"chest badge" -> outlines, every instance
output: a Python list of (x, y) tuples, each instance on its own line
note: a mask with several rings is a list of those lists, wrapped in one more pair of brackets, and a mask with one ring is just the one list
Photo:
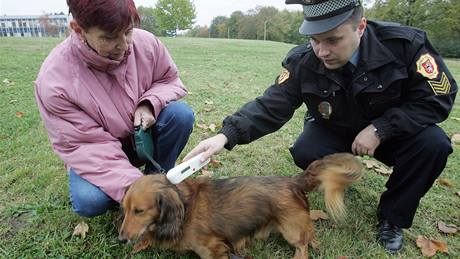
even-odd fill
[(332, 108), (330, 103), (325, 101), (322, 102), (318, 104), (318, 110), (321, 115), (323, 119), (329, 119), (331, 114), (332, 114)]
[(287, 80), (288, 80), (290, 76), (290, 72), (286, 69), (284, 68), (278, 77), (277, 82), (278, 86), (279, 85), (283, 83)]
[(429, 79), (436, 79), (439, 73), (438, 68), (438, 66), (434, 58), (429, 54), (425, 54), (421, 56), (420, 57), (416, 63), (417, 68), (417, 72), (423, 76)]

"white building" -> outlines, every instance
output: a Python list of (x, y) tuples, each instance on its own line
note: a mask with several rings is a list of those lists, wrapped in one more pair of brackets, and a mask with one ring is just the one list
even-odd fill
[(0, 16), (0, 37), (35, 37), (64, 36), (67, 30), (70, 19), (71, 16), (63, 15), (65, 14), (53, 15), (20, 15), (10, 16), (8, 15)]

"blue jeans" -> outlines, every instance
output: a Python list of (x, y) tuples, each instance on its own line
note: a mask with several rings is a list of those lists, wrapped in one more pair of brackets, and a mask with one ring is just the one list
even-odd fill
[[(159, 164), (167, 171), (173, 167), (177, 158), (183, 149), (188, 140), (193, 128), (194, 116), (192, 109), (184, 103), (180, 102), (173, 102), (166, 106), (160, 113), (156, 122), (152, 127), (153, 136), (156, 148), (162, 151), (157, 154), (156, 159)], [(80, 215), (86, 217), (93, 217), (103, 214), (108, 210), (116, 206), (117, 203), (96, 186), (82, 178), (71, 168), (69, 172), (70, 198), (73, 211)], [(133, 151), (125, 151), (131, 161), (133, 157)], [(137, 165), (139, 163), (132, 163)]]

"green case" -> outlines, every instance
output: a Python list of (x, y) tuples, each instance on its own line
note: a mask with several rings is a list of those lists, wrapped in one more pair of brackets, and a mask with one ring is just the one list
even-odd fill
[(146, 129), (148, 130), (144, 130), (139, 126), (135, 128), (134, 137), (136, 149), (136, 152), (139, 159), (147, 163), (151, 163), (158, 171), (158, 172), (163, 173), (165, 172), (163, 168), (153, 159), (154, 155), (154, 145), (152, 136), (151, 132), (151, 128)]
[(134, 134), (136, 149), (136, 151), (138, 158), (146, 162), (150, 161), (153, 157), (154, 150), (152, 137), (150, 128), (144, 131), (141, 127), (136, 127), (135, 130)]

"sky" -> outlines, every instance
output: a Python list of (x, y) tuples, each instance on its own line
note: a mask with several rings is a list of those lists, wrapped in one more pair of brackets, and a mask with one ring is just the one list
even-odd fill
[[(221, 15), (229, 17), (233, 11), (239, 10), (245, 12), (258, 6), (272, 6), (280, 10), (284, 10), (284, 9), (301, 11), (302, 9), (300, 5), (285, 5), (284, 0), (191, 0), (195, 4), (197, 16), (195, 25), (207, 25), (209, 26), (213, 18)], [(0, 0), (0, 15), (40, 15), (44, 13), (58, 13), (63, 12), (67, 14), (68, 10), (66, 3), (66, 0)], [(134, 0), (136, 6), (154, 7), (156, 0)]]

